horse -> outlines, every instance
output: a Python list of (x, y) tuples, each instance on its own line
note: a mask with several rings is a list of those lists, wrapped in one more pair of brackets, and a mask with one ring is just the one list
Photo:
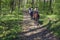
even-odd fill
[(33, 14), (33, 18), (35, 22), (35, 24), (40, 24), (38, 22), (40, 17), (38, 13), (39, 12), (34, 11)]

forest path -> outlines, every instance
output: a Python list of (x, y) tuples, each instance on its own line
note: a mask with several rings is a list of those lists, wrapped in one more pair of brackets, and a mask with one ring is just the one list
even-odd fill
[(23, 22), (22, 31), (23, 31), (20, 36), (21, 36), (23, 37), (19, 39), (22, 40), (59, 40), (57, 39), (56, 38), (53, 34), (54, 33), (46, 28), (48, 27), (44, 27), (41, 25), (37, 26), (35, 25), (33, 20), (31, 20), (30, 15), (28, 13), (24, 13), (24, 17)]

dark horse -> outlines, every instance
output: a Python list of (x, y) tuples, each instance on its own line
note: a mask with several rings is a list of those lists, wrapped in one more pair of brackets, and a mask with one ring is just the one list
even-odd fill
[(34, 11), (33, 14), (33, 20), (34, 18), (36, 25), (38, 22), (40, 17), (38, 13), (39, 12)]

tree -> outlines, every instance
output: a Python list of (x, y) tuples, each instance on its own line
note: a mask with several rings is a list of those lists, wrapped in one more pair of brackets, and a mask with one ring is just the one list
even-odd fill
[(50, 3), (49, 8), (51, 13), (53, 13), (52, 2), (52, 0), (50, 0)]
[(1, 0), (0, 1), (0, 11), (1, 9)]
[(34, 0), (32, 0), (32, 4), (31, 2), (33, 9), (34, 7)]
[(44, 0), (44, 4), (43, 9), (45, 9), (45, 0)]
[(0, 11), (1, 9), (1, 0), (0, 1)]
[(11, 14), (15, 8), (16, 4), (14, 0), (12, 0), (10, 2), (10, 4)]
[(19, 1), (18, 4), (18, 9), (20, 9), (20, 1), (22, 0), (17, 0)]

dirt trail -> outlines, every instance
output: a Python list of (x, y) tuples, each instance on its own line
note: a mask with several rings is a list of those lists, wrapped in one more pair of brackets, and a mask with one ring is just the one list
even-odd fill
[(29, 14), (25, 13), (24, 15), (23, 24), (23, 28), (22, 26), (23, 31), (20, 36), (21, 36), (23, 37), (19, 39), (22, 40), (59, 40), (52, 34), (54, 33), (46, 28), (48, 27), (43, 27), (40, 25), (41, 26), (37, 26), (35, 25), (33, 20), (31, 20)]

